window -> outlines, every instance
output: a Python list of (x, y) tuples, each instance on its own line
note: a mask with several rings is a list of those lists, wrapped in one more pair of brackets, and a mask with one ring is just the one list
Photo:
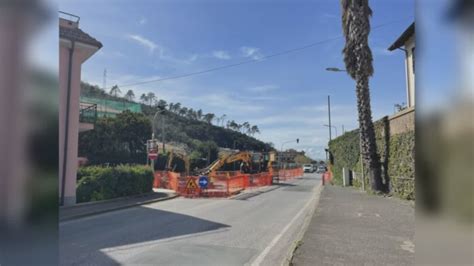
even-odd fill
[(412, 54), (412, 71), (414, 75), (415, 73), (415, 48), (414, 46), (411, 50)]

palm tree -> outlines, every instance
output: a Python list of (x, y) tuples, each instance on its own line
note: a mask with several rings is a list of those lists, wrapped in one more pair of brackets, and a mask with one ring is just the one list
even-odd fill
[(148, 98), (146, 94), (143, 93), (140, 97), (140, 99), (144, 104), (148, 102)]
[(121, 92), (121, 91), (117, 85), (114, 85), (110, 90), (109, 94), (114, 96), (117, 97), (118, 97), (118, 96)]
[(128, 90), (126, 94), (125, 95), (125, 99), (127, 99), (129, 101), (133, 101), (134, 97), (135, 99), (135, 95), (133, 91), (134, 90)]
[(368, 0), (341, 0), (342, 10), (342, 23), (344, 36), (346, 41), (343, 51), (347, 73), (356, 81), (356, 90), (361, 147), (362, 156), (368, 168), (372, 190), (377, 191), (383, 191), (383, 186), (381, 172), (380, 158), (377, 152), (375, 133), (372, 117), (369, 88), (369, 79), (373, 73), (373, 67), (372, 63), (373, 59), (371, 50), (368, 43), (368, 38), (370, 31), (370, 19), (372, 12), (369, 6)]
[(168, 110), (171, 111), (173, 111), (174, 107), (174, 103), (170, 102), (168, 106)]

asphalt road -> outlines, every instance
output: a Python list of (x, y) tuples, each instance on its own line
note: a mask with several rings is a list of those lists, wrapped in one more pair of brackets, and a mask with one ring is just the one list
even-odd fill
[(171, 265), (279, 265), (291, 256), (291, 249), (295, 244), (305, 222), (308, 222), (317, 201), (317, 196), (321, 182), (319, 174), (306, 174), (301, 178), (268, 188), (263, 191), (247, 192), (231, 199), (191, 199), (179, 198), (65, 222), (60, 224), (60, 265), (82, 264), (95, 265), (142, 264)]

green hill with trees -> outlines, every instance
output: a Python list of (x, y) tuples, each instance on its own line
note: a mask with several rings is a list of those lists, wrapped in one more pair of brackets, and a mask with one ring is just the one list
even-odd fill
[[(154, 93), (150, 92), (139, 97), (139, 102), (142, 106), (142, 113), (135, 113), (126, 111), (114, 117), (103, 117), (98, 119), (94, 130), (85, 132), (80, 134), (79, 151), (79, 156), (87, 157), (91, 164), (103, 164), (108, 163), (112, 164), (127, 163), (146, 163), (146, 140), (151, 138), (153, 123), (155, 128), (155, 138), (162, 140), (162, 129), (164, 129), (165, 142), (178, 143), (186, 147), (190, 154), (192, 168), (205, 166), (208, 162), (217, 159), (218, 147), (227, 148), (233, 148), (241, 150), (266, 151), (274, 149), (272, 144), (258, 140), (254, 136), (260, 133), (258, 126), (245, 122), (241, 123), (228, 119), (227, 115), (218, 116), (212, 113), (205, 113), (201, 109), (197, 110), (183, 106), (179, 103), (169, 103), (156, 97)], [(136, 97), (132, 89), (125, 92), (124, 97), (119, 97), (122, 93), (117, 86), (113, 86), (110, 92), (106, 92), (98, 87), (84, 82), (81, 85), (81, 96), (107, 99), (121, 101), (135, 102)], [(167, 155), (162, 155), (157, 167), (162, 169)], [(162, 124), (162, 115), (164, 122), (164, 128)]]

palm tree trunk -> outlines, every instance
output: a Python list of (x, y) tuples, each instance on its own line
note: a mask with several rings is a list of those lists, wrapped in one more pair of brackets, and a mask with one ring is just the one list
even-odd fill
[(383, 186), (381, 172), (380, 158), (377, 152), (376, 139), (374, 127), (372, 120), (372, 115), (370, 102), (369, 85), (369, 81), (367, 76), (357, 76), (356, 81), (356, 88), (358, 112), (361, 146), (363, 159), (368, 167), (371, 186), (373, 191), (383, 191)]

